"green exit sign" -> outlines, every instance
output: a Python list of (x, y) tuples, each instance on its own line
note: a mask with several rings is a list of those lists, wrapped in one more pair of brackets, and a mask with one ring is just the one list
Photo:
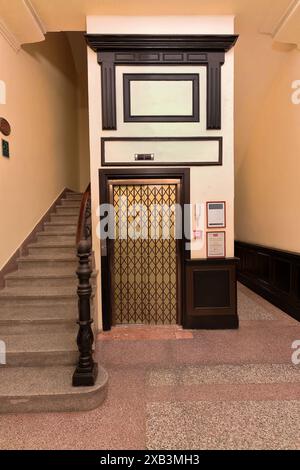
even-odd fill
[(10, 156), (9, 146), (9, 142), (3, 139), (2, 140), (2, 153), (3, 157), (9, 158)]

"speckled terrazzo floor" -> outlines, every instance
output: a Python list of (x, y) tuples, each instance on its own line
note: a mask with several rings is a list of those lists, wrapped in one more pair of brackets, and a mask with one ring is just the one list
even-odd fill
[(137, 332), (115, 331), (111, 337), (100, 337), (97, 346), (97, 357), (110, 375), (108, 399), (102, 407), (92, 412), (24, 415), (0, 415), (0, 449), (178, 449), (300, 449), (300, 366), (293, 366), (291, 362), (293, 341), (300, 340), (300, 324), (242, 286), (239, 286), (240, 329), (236, 331), (199, 331), (184, 335), (173, 330), (152, 330), (148, 339), (146, 330)]

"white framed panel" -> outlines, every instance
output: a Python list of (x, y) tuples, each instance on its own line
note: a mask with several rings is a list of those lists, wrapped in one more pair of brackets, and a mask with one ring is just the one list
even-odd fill
[[(193, 112), (193, 106), (192, 99), (193, 89), (191, 81), (152, 81), (146, 80), (144, 81), (132, 81), (130, 85), (131, 100), (130, 105), (130, 111), (132, 116), (165, 116), (191, 116)], [(141, 98), (143, 96), (143, 104)]]
[(200, 117), (199, 102), (199, 73), (195, 74), (171, 73), (140, 73), (136, 74), (123, 74), (123, 81), (124, 107), (124, 122), (167, 122), (199, 122)]
[[(101, 152), (102, 166), (134, 166), (143, 165), (166, 166), (170, 165), (177, 166), (217, 166), (222, 165), (223, 142), (222, 138), (203, 138), (199, 137), (183, 138), (168, 137), (162, 138), (151, 138), (145, 137), (129, 138), (101, 138)], [(153, 158), (142, 162), (137, 160), (137, 155), (147, 155)]]

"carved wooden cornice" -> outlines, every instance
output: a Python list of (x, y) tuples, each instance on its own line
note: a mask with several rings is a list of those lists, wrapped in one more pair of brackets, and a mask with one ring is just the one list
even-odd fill
[(86, 39), (89, 46), (96, 52), (107, 51), (142, 50), (167, 50), (172, 49), (184, 51), (211, 51), (228, 52), (235, 44), (238, 38), (238, 35), (138, 35), (114, 35), (92, 34), (87, 34)]
[(225, 61), (225, 54), (237, 43), (238, 35), (120, 35), (86, 34), (87, 44), (98, 54), (98, 61), (101, 66), (102, 80), (102, 112), (103, 130), (117, 130), (116, 103), (116, 77), (115, 68), (119, 65), (207, 65), (207, 130), (221, 130), (221, 68)]

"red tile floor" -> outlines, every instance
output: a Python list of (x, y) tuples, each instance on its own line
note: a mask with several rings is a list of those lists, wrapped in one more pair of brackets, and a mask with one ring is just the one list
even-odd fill
[(124, 341), (128, 340), (133, 341), (145, 340), (149, 341), (166, 340), (176, 340), (193, 339), (194, 336), (192, 331), (183, 330), (180, 326), (139, 326), (134, 325), (130, 326), (122, 326), (115, 328), (108, 332), (103, 332), (98, 335), (98, 341), (106, 341), (113, 340)]

